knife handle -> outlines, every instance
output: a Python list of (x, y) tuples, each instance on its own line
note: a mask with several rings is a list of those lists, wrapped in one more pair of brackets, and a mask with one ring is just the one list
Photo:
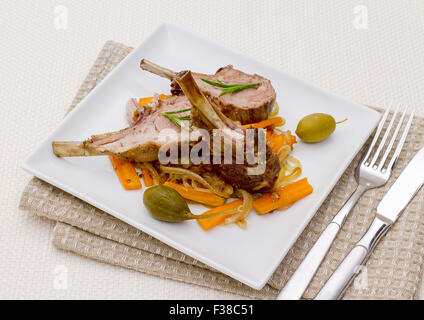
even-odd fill
[(335, 300), (341, 297), (344, 291), (353, 280), (355, 275), (359, 273), (359, 266), (363, 264), (366, 260), (374, 247), (389, 228), (391, 224), (381, 219), (380, 217), (376, 216), (371, 225), (363, 237), (357, 243), (337, 268), (321, 289), (315, 298), (315, 300)]

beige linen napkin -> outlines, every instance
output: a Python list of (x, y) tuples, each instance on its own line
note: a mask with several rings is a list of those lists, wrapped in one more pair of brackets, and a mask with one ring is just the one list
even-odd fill
[[(317, 213), (286, 256), (265, 287), (261, 290), (255, 290), (191, 258), (127, 224), (72, 196), (36, 178), (32, 179), (24, 190), (20, 203), (20, 209), (57, 221), (54, 231), (53, 243), (58, 248), (100, 261), (162, 277), (230, 292), (254, 298), (267, 299), (274, 298), (335, 214), (356, 186), (353, 172), (366, 147), (366, 145), (351, 164)], [(424, 253), (424, 190), (421, 190), (404, 213), (375, 249), (360, 277), (349, 287), (344, 296), (345, 299), (416, 299), (421, 279), (422, 261)], [(329, 253), (304, 295), (306, 299), (312, 299), (346, 254), (366, 230), (371, 222), (378, 203), (398, 175), (412, 157), (424, 144), (424, 119), (416, 118), (412, 125), (409, 136), (392, 177), (385, 187), (367, 192), (361, 199), (337, 237)], [(132, 49), (116, 42), (109, 41), (105, 45), (73, 101), (70, 110), (78, 104)]]

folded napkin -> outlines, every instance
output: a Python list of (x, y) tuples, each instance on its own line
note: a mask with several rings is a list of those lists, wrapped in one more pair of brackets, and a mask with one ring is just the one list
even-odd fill
[[(258, 299), (271, 299), (275, 297), (295, 270), (311, 247), (356, 186), (353, 172), (369, 142), (350, 165), (335, 187), (263, 289), (255, 290), (191, 258), (148, 235), (69, 194), (36, 178), (32, 179), (23, 192), (20, 204), (20, 209), (57, 221), (54, 231), (53, 244), (60, 249), (70, 251), (89, 258), (157, 276), (226, 291)], [(346, 291), (343, 299), (410, 299), (417, 298), (420, 283), (424, 249), (424, 190), (421, 190), (404, 213), (375, 249), (361, 274)], [(312, 299), (354, 244), (365, 232), (372, 220), (378, 203), (408, 162), (424, 143), (424, 118), (415, 118), (395, 171), (388, 184), (382, 188), (368, 191), (360, 200), (336, 239), (329, 253), (303, 296), (306, 299)], [(70, 111), (133, 49), (109, 40), (104, 46), (71, 105)]]

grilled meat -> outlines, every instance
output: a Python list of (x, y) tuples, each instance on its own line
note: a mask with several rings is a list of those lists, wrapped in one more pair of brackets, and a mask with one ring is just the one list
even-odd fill
[[(258, 160), (263, 159), (264, 169), (259, 173), (255, 174), (254, 166), (261, 164), (249, 165), (244, 150), (242, 154), (244, 155), (243, 163), (237, 163), (236, 159), (237, 149), (237, 142), (241, 140), (243, 146), (246, 139), (247, 133), (247, 129), (228, 118), (215, 106), (209, 102), (205, 94), (203, 94), (191, 72), (188, 71), (179, 75), (176, 80), (186, 96), (190, 101), (193, 106), (192, 115), (194, 111), (206, 129), (218, 129), (223, 138), (222, 141), (230, 141), (232, 151), (232, 159), (231, 163), (226, 163), (224, 154), (220, 154), (221, 160), (219, 164), (212, 164), (213, 169), (227, 181), (232, 185), (238, 188), (244, 189), (250, 192), (265, 192), (271, 190), (277, 178), (281, 167), (280, 162), (278, 157), (266, 143), (262, 152), (258, 147), (258, 129), (254, 135), (255, 148)], [(224, 153), (225, 146), (219, 150)], [(258, 153), (265, 152), (262, 156)]]
[[(267, 119), (274, 106), (276, 94), (269, 80), (255, 74), (248, 74), (236, 69), (231, 66), (227, 66), (219, 69), (214, 75), (209, 75), (194, 73), (192, 74), (197, 84), (211, 104), (215, 105), (227, 117), (242, 124), (255, 123)], [(144, 59), (143, 58), (140, 65), (142, 69), (156, 74), (171, 80), (171, 92), (176, 95), (181, 94), (181, 89), (176, 78), (185, 72), (177, 73), (171, 70), (164, 68)], [(222, 89), (200, 80), (205, 79), (217, 82), (222, 82), (228, 84), (242, 84), (259, 83), (260, 85), (231, 94), (227, 94), (220, 96)]]
[[(218, 134), (225, 147), (219, 151), (218, 157), (221, 161), (215, 162), (215, 150), (212, 142), (212, 154), (208, 156), (211, 164), (212, 170), (233, 186), (251, 192), (265, 192), (272, 189), (280, 171), (280, 163), (277, 156), (266, 143), (264, 138), (264, 146), (260, 149), (259, 128), (254, 131), (254, 150), (257, 156), (258, 163), (249, 164), (244, 148), (247, 144), (246, 139), (249, 133), (245, 127), (227, 117), (224, 113), (221, 105), (214, 103), (209, 92), (202, 93), (201, 86), (190, 71), (177, 75), (174, 79), (185, 95), (175, 95), (166, 99), (160, 99), (157, 94), (149, 105), (139, 108), (137, 102), (132, 100), (127, 104), (127, 118), (131, 124), (128, 128), (115, 132), (96, 135), (83, 142), (52, 142), (54, 153), (60, 157), (110, 155), (135, 162), (150, 162), (158, 159), (159, 149), (166, 144), (182, 144), (181, 128), (161, 113), (176, 111), (191, 108), (191, 120), (182, 120), (186, 127), (194, 126), (193, 131), (189, 136), (190, 142), (197, 142), (201, 136), (194, 134), (201, 131), (195, 127), (210, 130), (214, 139)], [(224, 151), (229, 142), (232, 158), (229, 164), (225, 159)], [(236, 161), (236, 156), (240, 146), (239, 141), (243, 144), (242, 161)], [(253, 169), (263, 163), (263, 170), (258, 172)], [(178, 116), (190, 115), (190, 111), (178, 114)], [(167, 131), (164, 138), (164, 129), (172, 129)]]
[[(129, 127), (120, 131), (96, 135), (83, 142), (53, 142), (53, 149), (55, 154), (60, 157), (79, 156), (112, 155), (119, 158), (136, 162), (147, 162), (156, 160), (158, 157), (158, 150), (166, 143), (179, 143), (181, 129), (177, 126), (168, 118), (160, 113), (180, 110), (190, 108), (191, 106), (188, 100), (183, 96), (174, 96), (162, 101), (157, 94), (154, 99), (150, 105), (146, 106), (142, 109), (136, 110), (139, 112), (138, 119)], [(166, 140), (160, 133), (165, 129), (172, 129), (167, 132)], [(178, 114), (182, 116), (191, 114), (189, 112)], [(129, 109), (127, 105), (127, 114)], [(188, 123), (188, 120), (182, 120)]]

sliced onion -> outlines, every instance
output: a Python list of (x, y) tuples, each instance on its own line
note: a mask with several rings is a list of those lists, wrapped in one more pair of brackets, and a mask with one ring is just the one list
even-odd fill
[(277, 116), (279, 112), (279, 106), (277, 102), (274, 102), (273, 110), (272, 111), (269, 115), (269, 118)]
[(285, 145), (278, 150), (277, 154), (279, 158), (281, 164), (283, 164), (284, 160), (285, 162), (288, 156), (291, 151), (291, 147), (289, 145)]
[(241, 220), (236, 222), (236, 223), (242, 230), (246, 230), (247, 228), (247, 223), (245, 219), (243, 219)]
[(232, 195), (234, 192), (233, 186), (232, 186), (229, 184), (225, 184), (224, 191), (226, 193), (230, 195)]
[(292, 156), (287, 156), (286, 161), (286, 162), (290, 162), (294, 164), (295, 167), (299, 167), (301, 168), (302, 166), (300, 161), (296, 158)]
[(172, 174), (176, 174), (183, 175), (186, 177), (190, 177), (190, 179), (194, 180), (199, 183), (206, 187), (209, 191), (218, 195), (222, 197), (227, 198), (231, 195), (219, 190), (206, 181), (204, 178), (197, 174), (187, 169), (172, 167), (170, 167), (160, 166), (160, 170), (167, 173)]
[(198, 182), (190, 177), (186, 176), (183, 177), (191, 181), (191, 187), (198, 191), (208, 192), (212, 192), (210, 190), (206, 188), (200, 187)]
[(136, 167), (138, 168), (142, 168), (147, 169), (152, 177), (153, 181), (153, 184), (156, 185), (160, 184), (160, 176), (159, 174), (152, 164), (148, 162), (143, 162), (141, 163), (136, 163)]
[(277, 190), (285, 186), (294, 181), (301, 175), (302, 171), (302, 166), (299, 160), (291, 156), (286, 156), (286, 158), (282, 161), (281, 165), (281, 169), (279, 175), (275, 184), (274, 185), (274, 190)]
[(253, 206), (253, 198), (251, 194), (244, 190), (240, 189), (237, 192), (241, 194), (243, 199), (243, 205), (238, 208), (240, 212), (227, 218), (224, 222), (225, 225), (233, 223), (237, 223), (239, 221), (243, 220), (249, 215), (252, 210)]

